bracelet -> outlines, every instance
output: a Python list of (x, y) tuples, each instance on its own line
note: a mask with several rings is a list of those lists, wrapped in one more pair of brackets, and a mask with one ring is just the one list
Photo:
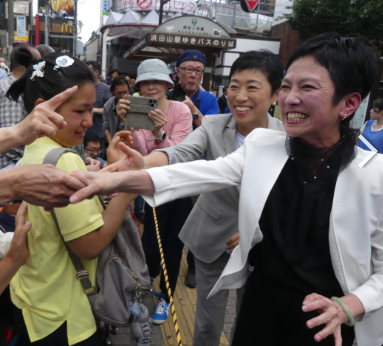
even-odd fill
[(349, 321), (344, 323), (348, 326), (354, 326), (355, 322), (354, 317), (351, 312), (347, 306), (340, 298), (336, 297), (332, 297), (331, 300), (337, 302), (342, 308), (347, 315)]

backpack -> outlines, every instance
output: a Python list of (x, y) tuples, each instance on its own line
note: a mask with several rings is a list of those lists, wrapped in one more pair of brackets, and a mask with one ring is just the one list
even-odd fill
[[(88, 273), (84, 267), (79, 257), (72, 251), (70, 247), (63, 239), (54, 209), (52, 209), (51, 214), (65, 246), (77, 272), (76, 276), (80, 281), (91, 305), (93, 313), (99, 320), (103, 321), (107, 324), (115, 326), (125, 326), (129, 324), (131, 316), (130, 306), (136, 301), (140, 302), (140, 289), (150, 290), (150, 281), (149, 274), (137, 226), (134, 221), (129, 208), (127, 211), (125, 217), (115, 237), (99, 256), (96, 272), (96, 278), (99, 289), (98, 294), (88, 277)], [(61, 155), (67, 152), (77, 153), (71, 149), (65, 148), (57, 148), (50, 151), (46, 156), (43, 163), (48, 164), (56, 165)], [(99, 197), (101, 204), (105, 207), (104, 201)]]

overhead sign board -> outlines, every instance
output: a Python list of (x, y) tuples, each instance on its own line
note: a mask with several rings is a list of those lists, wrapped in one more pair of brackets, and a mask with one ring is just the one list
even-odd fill
[(189, 35), (177, 34), (164, 34), (153, 32), (148, 34), (148, 42), (156, 43), (160, 43), (162, 42), (175, 45), (187, 45), (199, 47), (227, 48), (230, 49), (236, 48), (236, 40), (231, 38), (226, 38), (206, 36)]
[(257, 6), (260, 1), (261, 0), (245, 0), (246, 6), (247, 4), (248, 12), (253, 12), (254, 10)]
[(29, 1), (14, 1), (14, 13), (17, 14), (21, 14), (27, 16), (29, 16), (29, 5), (30, 5)]

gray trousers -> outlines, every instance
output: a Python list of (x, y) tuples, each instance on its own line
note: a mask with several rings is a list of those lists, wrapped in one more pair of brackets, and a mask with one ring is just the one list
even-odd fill
[[(219, 346), (221, 333), (223, 329), (225, 319), (226, 307), (229, 295), (229, 290), (221, 290), (208, 300), (206, 298), (217, 281), (226, 265), (229, 259), (230, 255), (224, 252), (218, 259), (211, 263), (206, 263), (201, 261), (195, 256), (197, 289), (197, 300), (193, 341), (193, 346)], [(231, 342), (233, 335), (234, 329), (240, 306), (242, 300), (243, 290), (239, 289), (237, 292), (236, 316), (231, 334)]]

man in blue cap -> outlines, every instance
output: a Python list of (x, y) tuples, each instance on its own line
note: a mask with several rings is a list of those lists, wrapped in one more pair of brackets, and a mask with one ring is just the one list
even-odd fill
[(193, 50), (188, 50), (181, 54), (176, 63), (177, 70), (177, 74), (180, 80), (180, 84), (186, 95), (184, 103), (189, 107), (193, 116), (193, 121), (196, 126), (200, 126), (203, 116), (211, 114), (219, 114), (218, 100), (214, 95), (201, 89), (200, 84), (206, 64), (206, 57), (202, 52), (192, 49)]

